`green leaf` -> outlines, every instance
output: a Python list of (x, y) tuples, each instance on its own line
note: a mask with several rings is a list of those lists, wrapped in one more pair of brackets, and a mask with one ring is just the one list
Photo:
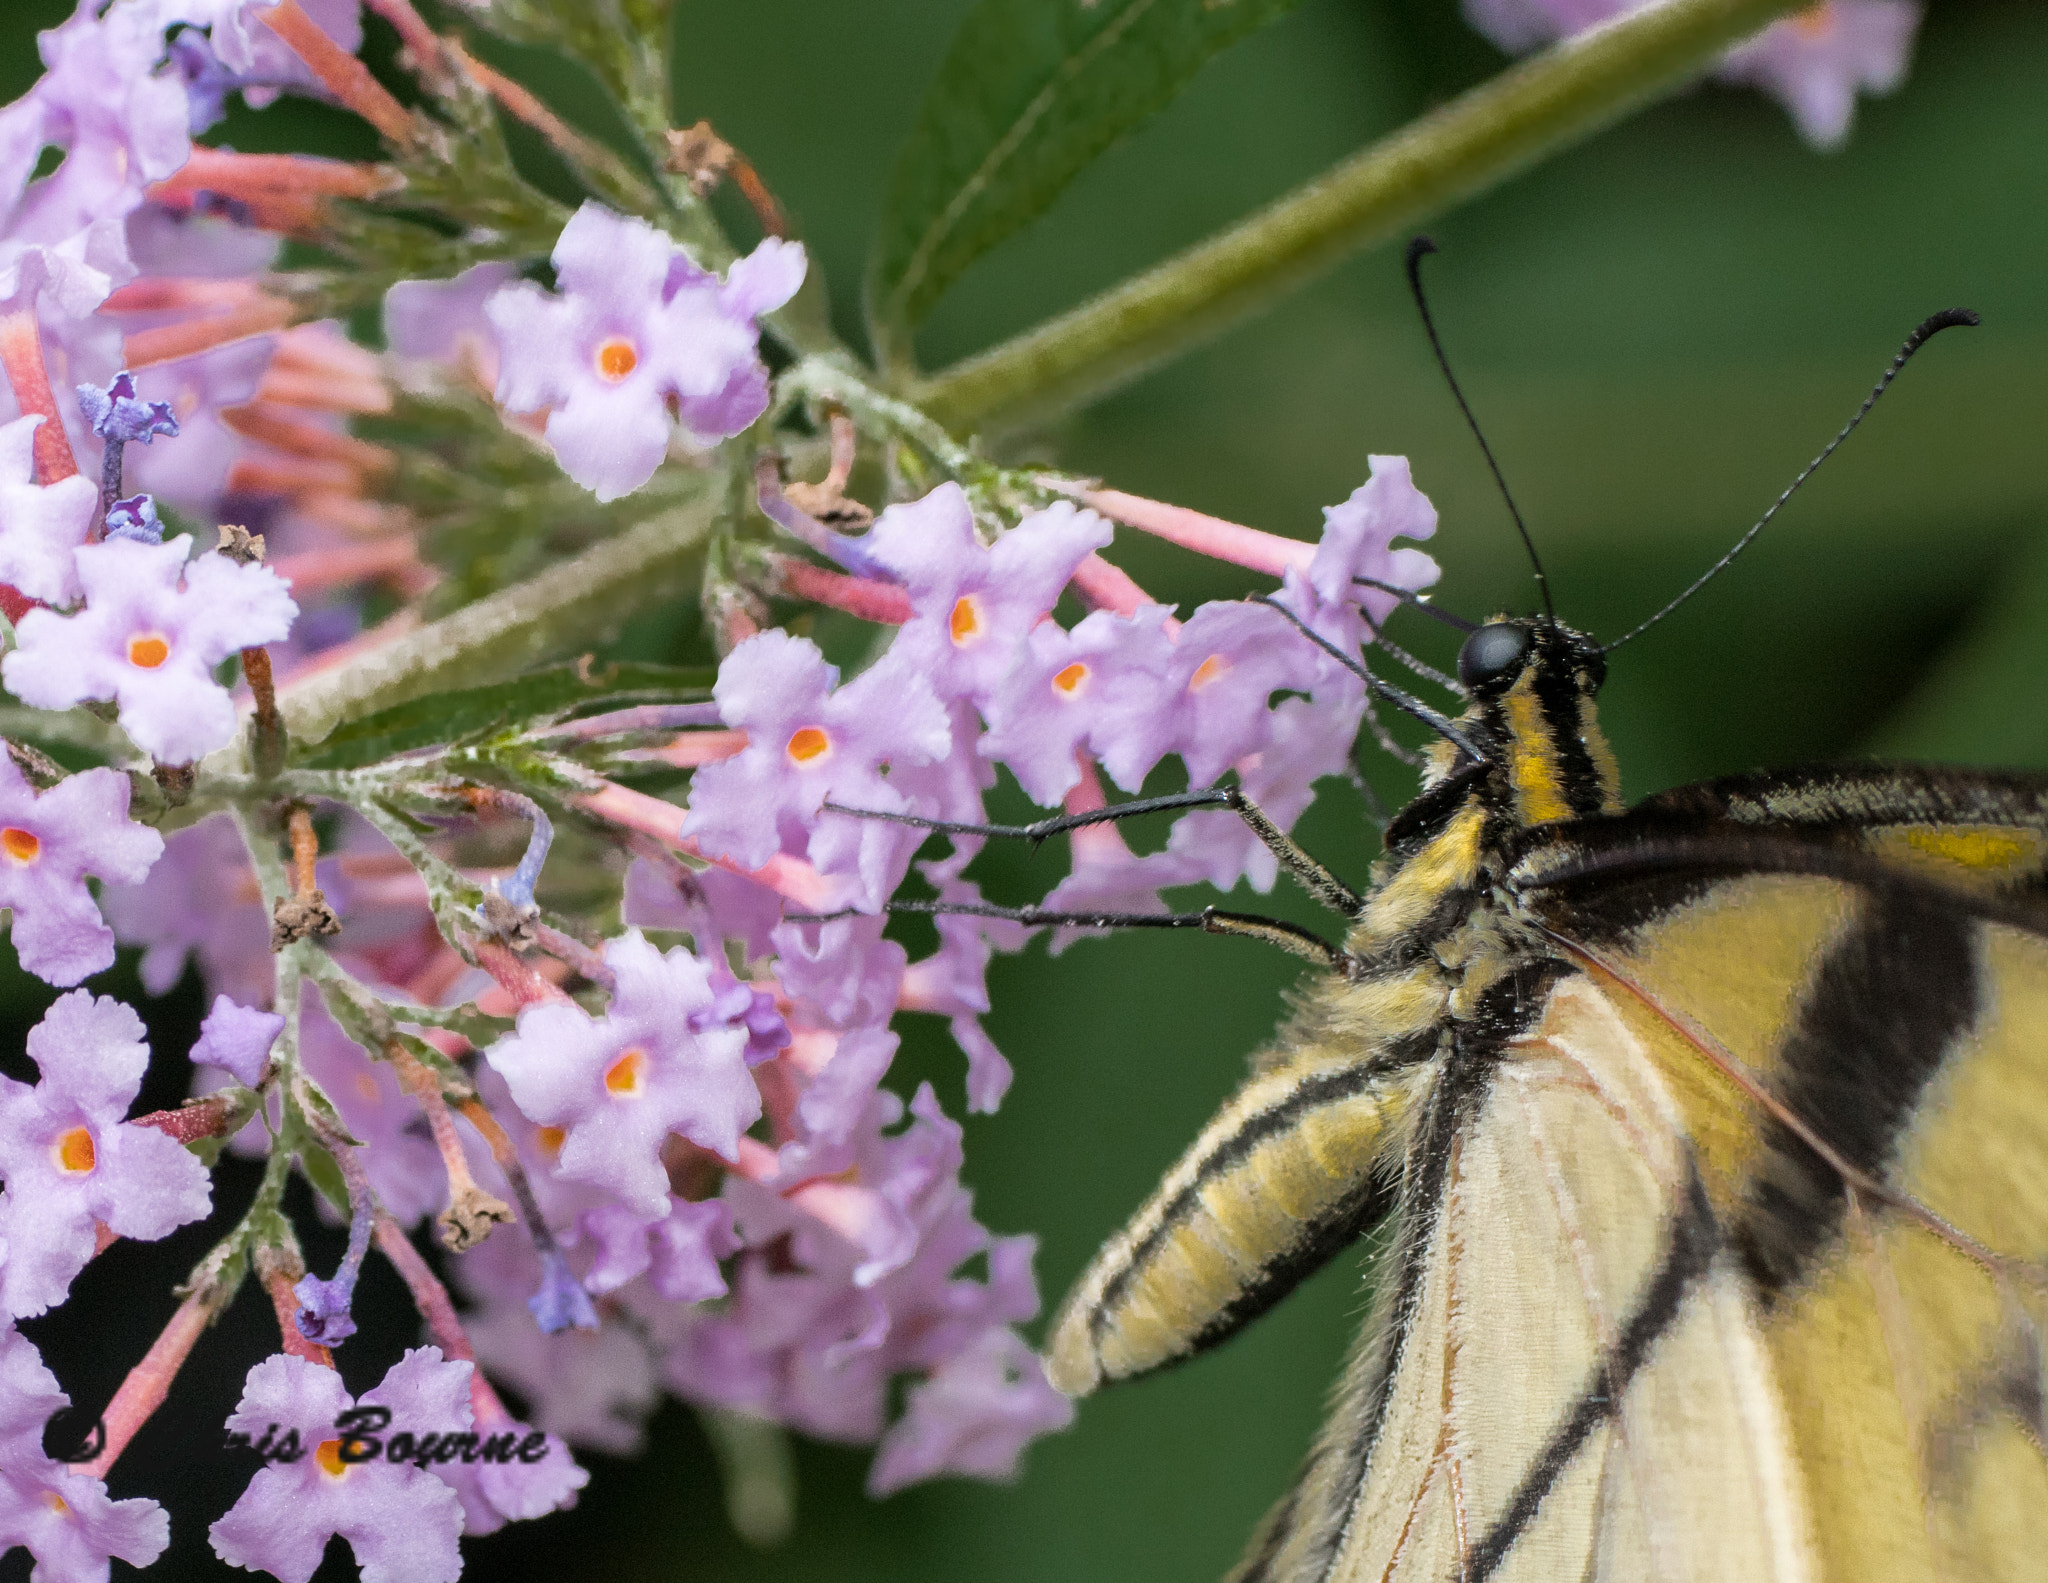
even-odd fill
[(346, 1183), (337, 1164), (327, 1149), (308, 1140), (301, 1143), (299, 1157), (302, 1169), (307, 1179), (321, 1194), (335, 1211), (345, 1219), (350, 1215), (351, 1207)]
[(1215, 54), (1294, 8), (1300, 0), (980, 0), (960, 27), (897, 162), (870, 266), (868, 297), (871, 328), (888, 361), (908, 361), (908, 335), (970, 263), (1035, 217), (1094, 159), (1170, 102)]
[(357, 768), (402, 753), (514, 729), (596, 709), (652, 702), (693, 702), (707, 700), (714, 673), (707, 668), (623, 663), (592, 668), (574, 665), (547, 668), (507, 682), (419, 698), (343, 724), (294, 759), (298, 767), (333, 770)]

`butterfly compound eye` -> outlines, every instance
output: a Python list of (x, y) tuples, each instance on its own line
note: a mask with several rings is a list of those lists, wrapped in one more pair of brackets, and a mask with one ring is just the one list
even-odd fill
[(1532, 639), (1526, 626), (1511, 622), (1494, 622), (1479, 627), (1467, 637), (1458, 655), (1457, 672), (1460, 680), (1469, 689), (1477, 691), (1507, 682), (1517, 675), (1531, 653)]

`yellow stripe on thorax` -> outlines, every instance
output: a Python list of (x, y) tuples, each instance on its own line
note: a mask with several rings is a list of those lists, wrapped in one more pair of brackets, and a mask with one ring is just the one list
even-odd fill
[(1430, 842), (1405, 861), (1372, 896), (1364, 916), (1351, 934), (1350, 948), (1368, 955), (1410, 931), (1428, 917), (1441, 898), (1452, 889), (1472, 885), (1478, 877), (1486, 815), (1476, 798), (1467, 801)]
[(1553, 734), (1534, 689), (1534, 668), (1526, 671), (1500, 700), (1508, 732), (1509, 777), (1516, 799), (1516, 813), (1521, 823), (1532, 825), (1564, 820), (1573, 814), (1566, 795)]

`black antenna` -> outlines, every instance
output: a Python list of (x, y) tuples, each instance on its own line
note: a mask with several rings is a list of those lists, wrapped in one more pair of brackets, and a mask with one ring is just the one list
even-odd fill
[(1915, 328), (1865, 400), (1844, 427), (1797, 476), (1748, 531), (1727, 552), (1675, 598), (1643, 622), (1601, 650), (1609, 654), (1660, 621), (1692, 597), (1746, 548), (1783, 506), (1864, 420), (1909, 360), (1933, 336), (1950, 327), (1980, 325), (1980, 315), (1970, 309), (1950, 309), (1935, 313)]
[(1480, 448), (1524, 544), (1551, 625), (1557, 624), (1548, 581), (1531, 537), (1502, 472), (1450, 366), (1427, 303), (1420, 276), (1421, 258), (1440, 250), (1429, 236), (1417, 236), (1408, 243), (1404, 262), (1412, 294), (1437, 361), (1467, 423)]
[(1409, 606), (1439, 622), (1465, 633), (1475, 631), (1479, 623), (1457, 615), (1436, 605), (1425, 596), (1395, 584), (1363, 575), (1354, 575), (1352, 582), (1395, 596), (1400, 604)]
[(1253, 602), (1269, 606), (1285, 618), (1305, 637), (1365, 684), (1369, 693), (1403, 711), (1458, 748), (1474, 763), (1490, 762), (1471, 740), (1446, 716), (1399, 688), (1374, 675), (1357, 659), (1347, 654), (1277, 599), (1269, 595), (1258, 595)]

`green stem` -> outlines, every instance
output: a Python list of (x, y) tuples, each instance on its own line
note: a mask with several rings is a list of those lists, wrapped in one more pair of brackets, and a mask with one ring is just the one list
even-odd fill
[[(703, 497), (649, 519), (520, 584), (504, 589), (330, 671), (280, 689), (279, 705), (293, 739), (308, 743), (320, 740), (340, 722), (444, 689), (480, 685), (512, 675), (536, 662), (602, 639), (627, 619), (666, 600), (694, 597), (693, 563), (701, 554), (724, 495), (708, 489)], [(217, 767), (231, 771), (239, 766), (239, 747), (235, 759)]]
[(1805, 0), (1667, 0), (1560, 43), (1418, 119), (1236, 225), (1031, 331), (920, 381), (906, 393), (937, 421), (956, 432), (1015, 430), (1090, 401), (1262, 309), (1352, 253), (1395, 237), (1699, 75), (1725, 49)]

